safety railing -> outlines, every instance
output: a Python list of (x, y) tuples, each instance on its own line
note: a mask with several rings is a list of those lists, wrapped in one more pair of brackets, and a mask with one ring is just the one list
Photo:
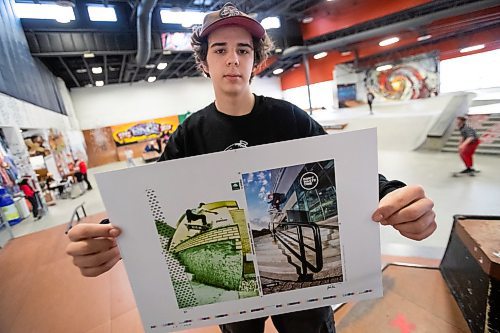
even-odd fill
[[(290, 222), (284, 222), (280, 223), (272, 222), (272, 233), (275, 241), (277, 240), (296, 258), (300, 261), (300, 268), (299, 281), (305, 281), (312, 280), (312, 274), (321, 271), (323, 267), (323, 253), (322, 249), (320, 229), (318, 225), (314, 223)], [(309, 245), (304, 242), (303, 228), (310, 229), (312, 230), (314, 242), (314, 247)], [(291, 236), (282, 231), (283, 227), (291, 228), (291, 227), (296, 229), (297, 238)], [(311, 263), (307, 258), (306, 249), (311, 250), (315, 255), (315, 262)], [(292, 243), (298, 244), (299, 253), (289, 245)], [(309, 270), (312, 273), (308, 273)]]

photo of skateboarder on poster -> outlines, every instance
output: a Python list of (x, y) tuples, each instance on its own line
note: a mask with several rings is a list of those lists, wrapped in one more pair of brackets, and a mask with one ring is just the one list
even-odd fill
[(202, 305), (229, 301), (258, 296), (259, 294), (254, 265), (251, 254), (251, 248), (244, 210), (240, 208), (237, 202), (231, 200), (206, 203), (202, 202), (193, 208), (185, 209), (175, 224), (168, 224), (162, 210), (162, 206), (155, 190), (150, 189), (146, 191), (151, 211), (153, 214), (164, 257), (167, 265), (179, 308), (190, 308)]
[(342, 282), (343, 276), (335, 178), (335, 160), (327, 160), (243, 174), (242, 179), (248, 206), (248, 213), (254, 241), (257, 263), (263, 294), (269, 294), (320, 285)]

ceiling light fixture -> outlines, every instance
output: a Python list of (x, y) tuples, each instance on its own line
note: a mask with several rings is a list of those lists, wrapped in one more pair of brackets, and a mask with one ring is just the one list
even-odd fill
[(379, 42), (379, 46), (387, 46), (398, 42), (401, 40), (397, 37), (393, 37), (386, 39)]
[(391, 69), (393, 66), (389, 64), (385, 65), (379, 66), (376, 68), (376, 71), (385, 71)]
[(20, 18), (41, 19), (53, 19), (61, 23), (68, 23), (71, 21), (75, 20), (74, 9), (70, 6), (65, 7), (54, 4), (45, 4), (23, 3), (14, 3), (14, 9), (16, 16)]
[(95, 86), (100, 87), (102, 87), (104, 85), (104, 81), (100, 80), (96, 81), (95, 82)]
[(433, 36), (429, 34), (425, 35), (423, 35), (418, 37), (417, 40), (417, 41), (421, 42), (419, 41), (423, 41), (431, 38)]
[(278, 75), (284, 72), (285, 71), (281, 68), (277, 68), (279, 69), (275, 69), (273, 72), (274, 75)]
[(81, 74), (85, 73), (88, 71), (85, 69), (76, 69), (76, 73)]
[(283, 50), (280, 48), (276, 48), (275, 51), (275, 53), (282, 53)]
[(323, 58), (327, 56), (329, 54), (326, 52), (321, 52), (316, 54), (312, 57), (317, 60)]
[(146, 64), (144, 67), (147, 69), (151, 69), (156, 67), (156, 65), (154, 64)]
[(190, 11), (173, 11), (165, 9), (160, 10), (160, 15), (162, 23), (167, 24), (181, 24), (183, 27), (188, 28), (194, 25), (201, 25), (203, 22), (206, 13), (202, 12)]
[(94, 58), (95, 56), (95, 54), (91, 52), (85, 52), (83, 55), (84, 58)]
[(103, 71), (102, 67), (92, 67), (92, 73), (97, 74), (101, 74)]
[(281, 25), (279, 17), (274, 16), (272, 17), (268, 17), (264, 18), (261, 22), (261, 24), (266, 30), (271, 29), (276, 29), (281, 27)]
[(157, 77), (155, 76), (152, 76), (148, 77), (147, 81), (151, 83), (155, 81), (156, 81)]
[(91, 21), (112, 22), (116, 22), (117, 18), (115, 10), (113, 7), (106, 6), (89, 5), (87, 9), (88, 10), (89, 18)]
[(479, 50), (485, 48), (485, 46), (484, 44), (480, 44), (478, 45), (472, 46), (460, 49), (460, 53), (466, 53)]
[(157, 69), (160, 70), (162, 70), (166, 68), (168, 64), (165, 62), (161, 62), (157, 65)]

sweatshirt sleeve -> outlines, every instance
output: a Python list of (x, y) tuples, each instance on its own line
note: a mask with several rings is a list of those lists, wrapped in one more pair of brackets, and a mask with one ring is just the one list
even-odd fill
[(383, 175), (379, 174), (379, 200), (389, 193), (395, 190), (406, 186), (406, 184), (402, 182), (397, 180), (393, 180), (389, 181)]
[(183, 125), (179, 125), (178, 127), (170, 137), (165, 148), (165, 149), (160, 157), (157, 161), (158, 162), (175, 159), (185, 157), (184, 144), (185, 141), (184, 136), (185, 131)]

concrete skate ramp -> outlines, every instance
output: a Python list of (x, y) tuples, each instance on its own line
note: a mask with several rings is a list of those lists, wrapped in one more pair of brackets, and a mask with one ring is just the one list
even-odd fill
[[(375, 104), (373, 109), (374, 115), (370, 115), (368, 106), (363, 106), (345, 109), (335, 110), (321, 110), (313, 113), (313, 118), (317, 120), (322, 126), (330, 126), (345, 123), (347, 124), (343, 131), (348, 131), (376, 127), (378, 134), (378, 148), (385, 150), (399, 150), (408, 151), (415, 150), (423, 144), (432, 128), (437, 124), (442, 114), (458, 94), (445, 94), (440, 96), (426, 99), (407, 101)], [(333, 130), (328, 130), (329, 133), (334, 133), (339, 131)]]

